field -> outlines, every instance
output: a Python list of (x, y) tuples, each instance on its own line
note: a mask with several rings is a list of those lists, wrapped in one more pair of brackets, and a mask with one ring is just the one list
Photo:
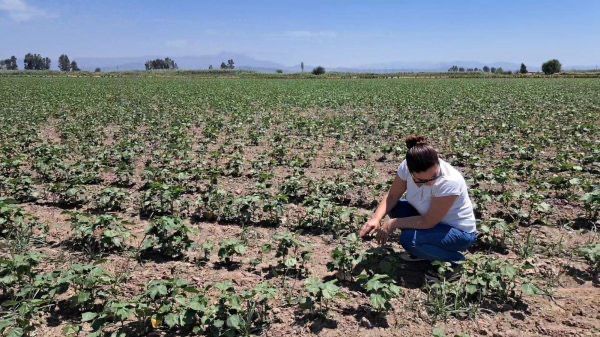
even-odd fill
[[(0, 302), (0, 335), (15, 336), (142, 336), (216, 335), (309, 336), (589, 336), (600, 334), (599, 239), (597, 231), (600, 200), (600, 82), (597, 78), (381, 79), (204, 78), (190, 74), (151, 76), (137, 75), (97, 77), (36, 76), (26, 75), (0, 76)], [(459, 281), (423, 285), (424, 263), (401, 263), (397, 240), (382, 248), (372, 240), (361, 242), (353, 235), (366, 221), (389, 186), (405, 152), (403, 137), (415, 133), (427, 135), (444, 158), (462, 171), (471, 188), (480, 234)]]

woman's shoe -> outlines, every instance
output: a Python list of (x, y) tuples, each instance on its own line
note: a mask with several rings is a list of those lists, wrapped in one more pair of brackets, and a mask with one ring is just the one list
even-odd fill
[(442, 281), (451, 282), (458, 280), (461, 277), (463, 268), (461, 264), (455, 264), (452, 268), (452, 270), (448, 270), (442, 275), (438, 272), (436, 267), (428, 269), (424, 276), (425, 278), (425, 282), (430, 285), (436, 283), (438, 283)]
[(427, 259), (420, 258), (413, 255), (407, 252), (402, 252), (399, 257), (404, 261), (411, 262), (424, 261)]

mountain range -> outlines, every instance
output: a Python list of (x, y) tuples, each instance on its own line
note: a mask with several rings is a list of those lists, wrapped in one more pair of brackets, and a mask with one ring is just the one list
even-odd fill
[[(229, 59), (233, 59), (237, 69), (271, 73), (280, 70), (286, 73), (301, 71), (300, 64), (288, 66), (272, 61), (262, 60), (244, 54), (223, 52), (215, 55), (185, 56), (173, 57), (180, 70), (207, 70), (211, 64), (214, 69), (219, 69), (221, 62), (225, 62)], [(377, 73), (400, 72), (445, 72), (454, 65), (466, 68), (482, 68), (486, 65), (490, 67), (501, 67), (505, 70), (510, 70), (514, 71), (519, 69), (521, 63), (503, 62), (496, 62), (484, 63), (477, 61), (469, 61), (457, 60), (448, 62), (394, 62), (367, 64), (353, 67), (328, 67), (326, 71), (349, 72), (368, 72)], [(148, 60), (165, 57), (156, 55), (135, 57), (75, 57), (81, 70), (92, 71), (98, 67), (103, 71), (126, 71), (145, 70), (144, 63)], [(575, 66), (563, 65), (564, 70), (585, 69), (595, 69), (595, 66)], [(541, 65), (527, 65), (529, 71), (539, 71)], [(311, 71), (316, 65), (305, 64), (305, 72)]]

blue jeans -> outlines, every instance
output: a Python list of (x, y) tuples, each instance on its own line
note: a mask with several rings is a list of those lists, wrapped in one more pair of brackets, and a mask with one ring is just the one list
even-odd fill
[[(476, 241), (477, 236), (477, 232), (468, 233), (444, 223), (440, 223), (429, 229), (403, 229), (400, 236), (400, 242), (404, 249), (414, 256), (432, 261), (437, 260), (451, 262), (462, 261), (466, 257), (459, 251), (464, 251)], [(418, 211), (406, 200), (399, 200), (389, 213), (390, 218), (400, 218), (420, 215)]]

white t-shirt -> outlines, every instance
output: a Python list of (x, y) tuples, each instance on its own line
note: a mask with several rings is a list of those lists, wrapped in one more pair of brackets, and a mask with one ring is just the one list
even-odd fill
[(469, 197), (466, 183), (461, 173), (444, 160), (439, 159), (439, 163), (441, 171), (441, 176), (435, 180), (433, 186), (428, 186), (423, 183), (420, 187), (415, 184), (409, 171), (405, 159), (400, 165), (397, 172), (398, 176), (407, 182), (406, 200), (422, 215), (426, 214), (429, 209), (432, 197), (438, 197), (454, 195), (458, 196), (451, 208), (441, 222), (469, 233), (476, 231), (476, 223), (472, 203)]

